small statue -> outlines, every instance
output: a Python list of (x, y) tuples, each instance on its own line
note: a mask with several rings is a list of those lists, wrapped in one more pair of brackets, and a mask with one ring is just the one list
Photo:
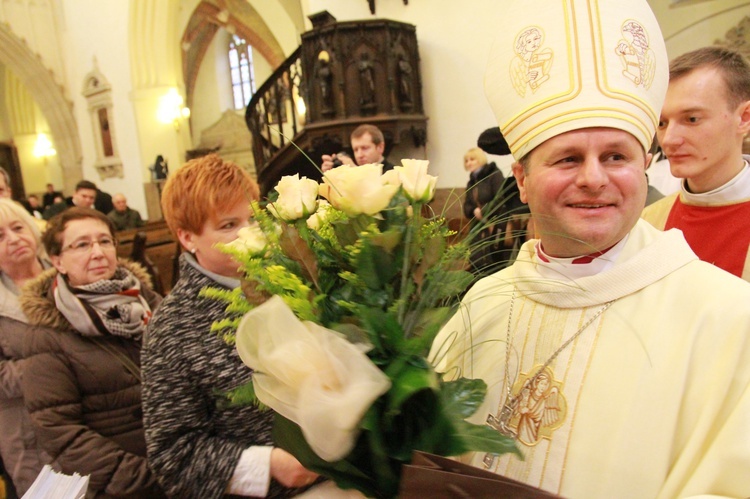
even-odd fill
[(412, 66), (403, 54), (400, 54), (398, 62), (398, 78), (399, 100), (402, 109), (408, 109), (412, 107), (412, 84), (411, 80), (412, 76)]
[(358, 65), (360, 85), (360, 103), (362, 108), (372, 108), (375, 104), (375, 92), (374, 69), (373, 63), (371, 62), (367, 53), (363, 53), (360, 61)]
[(330, 114), (333, 110), (332, 79), (332, 73), (329, 62), (330, 60), (330, 56), (328, 52), (323, 49), (318, 56), (318, 61), (319, 63), (316, 74), (321, 96), (321, 109), (324, 114)]

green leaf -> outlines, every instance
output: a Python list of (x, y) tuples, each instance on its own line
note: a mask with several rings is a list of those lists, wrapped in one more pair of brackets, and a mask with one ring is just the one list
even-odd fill
[(446, 418), (450, 420), (451, 429), (445, 434), (440, 451), (444, 455), (457, 455), (471, 451), (501, 454), (512, 452), (522, 457), (514, 441), (486, 425), (475, 425), (464, 420), (474, 414), (483, 402), (487, 389), (486, 383), (480, 379), (473, 379), (459, 378), (458, 380), (441, 383), (440, 396), (441, 405)]
[(392, 415), (399, 412), (404, 402), (410, 398), (416, 393), (424, 389), (437, 390), (439, 383), (438, 378), (431, 366), (426, 364), (422, 358), (417, 358), (409, 359), (405, 358), (396, 362), (392, 362), (385, 372), (391, 378), (392, 386), (388, 393), (388, 403), (387, 414)]
[(359, 234), (357, 230), (350, 220), (336, 220), (331, 223), (337, 239), (342, 247), (345, 247), (353, 244), (357, 241)]
[(267, 410), (267, 407), (260, 402), (256, 396), (252, 380), (247, 382), (225, 393), (217, 394), (223, 398), (218, 399), (217, 404), (221, 407), (238, 407), (250, 405), (253, 405), (263, 410)]
[(444, 253), (447, 242), (443, 237), (432, 237), (422, 243), (422, 259), (420, 263), (420, 268), (423, 272), (435, 266), (440, 260)]
[(463, 421), (455, 422), (455, 434), (463, 444), (464, 448), (457, 453), (460, 454), (470, 451), (495, 453), (493, 454), (499, 454), (513, 453), (521, 459), (523, 459), (523, 455), (517, 446), (514, 440), (501, 434), (488, 426), (482, 425), (476, 425)]
[[(411, 313), (408, 318), (413, 321), (414, 325), (412, 329), (412, 335), (419, 336), (436, 328), (439, 330), (454, 314), (456, 310), (457, 306), (444, 306), (442, 307), (429, 307), (423, 310), (415, 317), (411, 317)], [(432, 343), (432, 337), (428, 340)], [(418, 313), (414, 311), (412, 314)]]
[(334, 462), (328, 462), (319, 457), (308, 445), (300, 428), (297, 424), (276, 413), (272, 434), (275, 445), (285, 450), (294, 456), (305, 468), (332, 479), (340, 488), (347, 489), (353, 488), (374, 497), (379, 489), (376, 477), (371, 477), (369, 468), (362, 469), (348, 460), (342, 460)]
[(391, 414), (383, 414), (380, 419), (380, 425), (391, 456), (395, 460), (408, 463), (414, 449), (431, 452), (442, 453), (445, 438), (453, 433), (453, 429), (448, 418), (441, 409), (436, 391), (429, 389), (421, 389), (413, 393), (409, 398), (405, 400), (398, 412)]
[(370, 244), (369, 241), (364, 243), (355, 261), (356, 272), (370, 289), (381, 289), (393, 279), (397, 274), (400, 269), (396, 263), (394, 257), (387, 251), (381, 247)]
[(371, 341), (366, 331), (356, 324), (346, 323), (329, 324), (327, 327), (344, 335), (349, 342), (355, 344), (367, 344), (371, 345)]
[(464, 419), (469, 417), (474, 414), (481, 405), (485, 397), (487, 389), (486, 383), (480, 379), (474, 379), (460, 378), (455, 381), (441, 382), (440, 397), (445, 411), (459, 419)]
[(403, 231), (399, 230), (389, 230), (382, 233), (372, 235), (369, 240), (373, 245), (383, 249), (388, 253), (392, 253), (395, 248), (397, 248), (403, 237)]
[(394, 314), (375, 307), (358, 306), (356, 310), (356, 316), (370, 336), (372, 342), (378, 349), (381, 353), (398, 352), (402, 351), (404, 342), (404, 333), (402, 328)]
[(389, 227), (402, 227), (407, 223), (410, 218), (406, 209), (411, 205), (401, 189), (399, 189), (390, 202), (387, 209), (382, 212), (381, 214), (384, 218), (385, 225)]
[(388, 497), (394, 495), (397, 490), (400, 477), (400, 463), (394, 461), (385, 441), (384, 428), (381, 427), (382, 421), (379, 404), (375, 403), (367, 412), (363, 420), (362, 427), (370, 430), (364, 432), (367, 444), (369, 464), (377, 481), (380, 493)]

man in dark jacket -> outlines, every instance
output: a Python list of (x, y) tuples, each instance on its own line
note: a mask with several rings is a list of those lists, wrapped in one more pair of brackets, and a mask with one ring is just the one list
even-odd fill
[(354, 154), (353, 158), (345, 154), (323, 155), (321, 169), (324, 172), (343, 163), (349, 164), (353, 166), (358, 166), (375, 163), (383, 165), (383, 172), (393, 169), (394, 165), (384, 157), (385, 143), (384, 135), (378, 127), (368, 124), (364, 124), (357, 127), (351, 134), (350, 138), (352, 150)]
[(47, 191), (44, 193), (42, 202), (44, 210), (55, 203), (55, 198), (59, 196), (63, 197), (62, 192), (54, 190), (54, 185), (49, 182), (46, 186)]
[(141, 227), (145, 224), (144, 223), (139, 212), (127, 206), (127, 200), (122, 193), (118, 193), (113, 198), (114, 209), (108, 213), (108, 217), (114, 224), (117, 231)]
[(67, 206), (76, 206), (80, 207), (93, 208), (106, 215), (114, 209), (111, 195), (99, 189), (93, 182), (86, 180), (82, 180), (76, 184), (74, 195), (66, 199)]

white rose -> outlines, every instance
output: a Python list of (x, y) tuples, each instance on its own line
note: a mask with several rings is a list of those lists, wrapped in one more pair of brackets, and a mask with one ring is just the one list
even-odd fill
[(401, 186), (401, 179), (397, 171), (394, 171), (393, 169), (383, 173), (382, 178), (384, 183), (390, 185)]
[(257, 398), (283, 416), (299, 425), (308, 443), (318, 456), (329, 462), (337, 461), (348, 455), (354, 446), (359, 432), (359, 422), (375, 400), (390, 389), (390, 380), (359, 348), (335, 332), (308, 321), (303, 322), (298, 319), (279, 296), (275, 296), (245, 315), (239, 325), (236, 336), (237, 350), (243, 362), (254, 370), (253, 381)]
[(235, 240), (228, 244), (228, 246), (244, 251), (246, 251), (254, 255), (263, 253), (268, 244), (268, 240), (258, 224), (256, 224), (246, 227), (241, 228), (238, 232)]
[(276, 201), (268, 204), (268, 210), (276, 217), (282, 220), (291, 221), (307, 216), (315, 211), (318, 193), (318, 183), (311, 179), (304, 177), (300, 178), (298, 173), (293, 176), (283, 176), (275, 188), (279, 195)]
[(336, 208), (351, 216), (355, 216), (361, 214), (374, 215), (386, 208), (392, 198), (398, 190), (398, 186), (386, 183), (382, 175), (382, 165), (369, 164), (358, 166), (343, 165), (325, 172), (323, 178), (324, 183), (320, 185), (320, 195), (328, 199), (331, 204)]
[(408, 198), (415, 202), (429, 202), (433, 198), (437, 181), (437, 177), (427, 174), (429, 161), (425, 160), (407, 159), (402, 159), (402, 166), (396, 166), (393, 171), (397, 172), (400, 178), (402, 187)]
[(328, 218), (330, 214), (332, 207), (328, 202), (324, 200), (320, 200), (318, 203), (318, 210), (307, 219), (306, 223), (309, 228), (315, 230), (319, 230), (322, 225), (326, 223)]

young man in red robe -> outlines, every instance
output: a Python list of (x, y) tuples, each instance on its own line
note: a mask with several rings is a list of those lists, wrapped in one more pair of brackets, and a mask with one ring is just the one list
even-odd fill
[(678, 228), (682, 230), (689, 244), (698, 257), (746, 280), (750, 280), (750, 174), (749, 157), (742, 155), (743, 139), (750, 129), (750, 64), (738, 53), (716, 46), (696, 50), (678, 57), (670, 65), (670, 80), (657, 131), (657, 138), (670, 162), (671, 171), (674, 176), (684, 179), (680, 191), (646, 208), (642, 217), (660, 229)]

